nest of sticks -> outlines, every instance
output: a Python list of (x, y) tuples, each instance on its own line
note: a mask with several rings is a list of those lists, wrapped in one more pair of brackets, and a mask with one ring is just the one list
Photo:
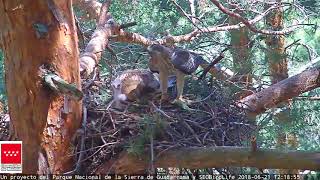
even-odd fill
[[(146, 104), (132, 104), (126, 112), (119, 112), (107, 107), (107, 98), (101, 99), (102, 92), (109, 88), (104, 85), (109, 83), (95, 81), (87, 82), (85, 91), (86, 93), (85, 104), (87, 108), (86, 119), (83, 128), (85, 132), (81, 149), (79, 143), (76, 147), (77, 154), (84, 154), (81, 162), (84, 162), (83, 171), (87, 173), (95, 173), (100, 165), (112, 159), (124, 151), (138, 155), (143, 153), (148, 148), (152, 147), (155, 152), (160, 153), (172, 148), (187, 147), (218, 146), (247, 146), (249, 140), (256, 128), (254, 124), (246, 119), (245, 113), (240, 109), (233, 105), (234, 101), (230, 92), (227, 87), (224, 87), (218, 82), (209, 83), (205, 81), (193, 80), (188, 79), (184, 93), (184, 98), (191, 100), (192, 104), (188, 106), (194, 110), (187, 111), (171, 104), (164, 105), (160, 106), (157, 99), (150, 101)], [(108, 94), (111, 96), (110, 92), (104, 92)]]
[[(101, 77), (94, 77), (93, 79), (84, 81), (83, 88), (86, 95), (84, 101), (85, 106), (84, 113), (84, 120), (82, 125), (82, 129), (78, 131), (79, 136), (74, 140), (76, 158), (75, 171), (85, 173), (96, 173), (101, 165), (118, 156), (121, 152), (126, 151), (134, 154), (138, 156), (145, 152), (146, 149), (152, 147), (154, 151), (159, 154), (169, 149), (183, 147), (224, 146), (246, 146), (250, 145), (250, 138), (256, 130), (256, 126), (251, 121), (247, 120), (244, 112), (240, 109), (233, 105), (234, 101), (228, 87), (222, 86), (220, 82), (209, 83), (205, 81), (192, 80), (188, 79), (183, 97), (193, 102), (188, 106), (194, 110), (187, 111), (173, 104), (159, 105), (159, 99), (155, 99), (145, 104), (132, 104), (126, 112), (119, 112), (107, 107), (112, 94), (106, 84), (110, 84), (109, 82), (98, 80)], [(1, 112), (0, 119), (0, 140), (7, 140), (9, 136), (9, 125), (8, 114)]]

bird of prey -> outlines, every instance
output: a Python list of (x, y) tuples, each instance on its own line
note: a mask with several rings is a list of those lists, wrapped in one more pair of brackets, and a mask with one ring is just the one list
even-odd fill
[[(135, 101), (142, 102), (146, 100), (152, 99), (156, 94), (161, 92), (159, 79), (157, 75), (148, 70), (140, 69), (135, 69), (133, 70), (127, 70), (121, 73), (112, 81), (111, 86), (113, 93), (113, 99), (110, 104), (113, 108), (117, 109), (122, 110), (127, 107), (127, 104)], [(175, 82), (175, 77), (169, 77), (169, 87), (173, 86)]]
[(185, 79), (185, 76), (191, 74), (196, 71), (199, 65), (204, 64), (208, 64), (201, 56), (195, 53), (191, 52), (187, 50), (176, 48), (177, 49), (172, 49), (159, 44), (153, 44), (148, 47), (147, 50), (150, 56), (149, 65), (149, 69), (153, 72), (159, 73), (160, 83), (162, 95), (161, 97), (161, 101), (168, 101), (168, 97), (167, 88), (168, 87), (167, 80), (170, 75), (176, 75), (177, 87), (177, 96), (175, 101), (180, 102), (184, 102), (183, 97), (182, 97)]

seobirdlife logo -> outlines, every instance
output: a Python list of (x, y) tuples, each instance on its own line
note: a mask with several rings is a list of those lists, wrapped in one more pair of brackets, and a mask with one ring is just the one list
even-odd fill
[(0, 151), (1, 155), (0, 164), (0, 173), (22, 173), (22, 141), (0, 141)]

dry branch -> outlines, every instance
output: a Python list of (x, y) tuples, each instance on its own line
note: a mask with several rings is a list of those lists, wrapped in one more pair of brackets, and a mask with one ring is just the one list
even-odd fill
[(280, 103), (284, 101), (297, 96), (302, 93), (309, 91), (316, 88), (320, 86), (319, 76), (320, 72), (320, 67), (316, 67), (305, 71), (301, 73), (281, 81), (259, 92), (246, 97), (239, 101), (238, 106), (244, 108), (250, 112), (254, 114), (259, 114), (267, 110), (276, 106)]
[[(258, 30), (254, 25), (254, 23), (252, 23), (248, 20), (243, 17), (239, 14), (231, 11), (227, 8), (222, 5), (219, 1), (215, 0), (211, 0), (212, 3), (221, 11), (229, 16), (237, 19), (241, 22), (252, 31), (256, 33), (266, 34), (271, 35), (281, 35), (289, 33), (304, 25), (301, 25), (297, 23), (296, 23), (291, 26), (287, 28), (285, 28), (279, 31), (265, 30)], [(276, 4), (271, 7), (272, 9), (277, 8), (281, 6), (280, 4)]]
[[(313, 152), (291, 151), (287, 152), (274, 150), (257, 149), (254, 153), (250, 148), (236, 147), (208, 147), (192, 148), (191, 147), (165, 151), (159, 156), (155, 158), (154, 165), (156, 167), (174, 167), (194, 169), (212, 168), (236, 166), (245, 167), (255, 167), (263, 169), (271, 168), (272, 169), (278, 168), (291, 169), (300, 169), (319, 170), (320, 166), (320, 152)], [(110, 170), (110, 164), (106, 163), (98, 171), (98, 173), (104, 173), (109, 171), (118, 174), (129, 174), (140, 173), (147, 169), (149, 162), (149, 153), (145, 153), (139, 157), (137, 156), (126, 153), (122, 153), (118, 160), (114, 161)]]
[[(252, 31), (257, 33), (278, 35), (282, 34), (286, 34), (293, 31), (302, 25), (296, 23), (291, 26), (280, 31), (258, 30), (254, 25), (261, 20), (273, 10), (280, 6), (276, 4), (270, 7), (263, 12), (258, 14), (253, 20), (248, 20), (244, 18), (240, 15), (229, 10), (222, 5), (222, 4), (215, 0), (210, 1), (217, 6), (222, 12), (230, 16), (238, 19), (241, 23), (234, 25), (225, 25), (223, 26), (219, 25), (205, 28), (201, 29), (199, 27), (191, 32), (186, 34), (175, 36), (169, 35), (163, 38), (156, 41), (151, 40), (137, 33), (133, 33), (129, 32), (121, 31), (115, 36), (111, 36), (114, 41), (131, 43), (141, 44), (139, 45), (147, 46), (151, 44), (157, 43), (171, 45), (175, 43), (186, 42), (192, 41), (196, 37), (203, 34), (221, 31), (225, 31), (239, 29), (246, 26)], [(94, 0), (90, 0), (86, 1), (82, 0), (77, 0), (75, 4), (89, 12), (98, 12), (99, 6), (95, 5), (95, 6), (92, 5)], [(93, 14), (98, 14), (96, 13), (90, 13)], [(91, 4), (88, 3), (91, 2)]]

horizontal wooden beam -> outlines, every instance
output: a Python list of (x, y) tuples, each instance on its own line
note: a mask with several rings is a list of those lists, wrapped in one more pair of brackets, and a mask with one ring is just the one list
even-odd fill
[[(242, 167), (254, 167), (262, 169), (295, 169), (320, 170), (320, 152), (290, 151), (285, 151), (265, 149), (258, 149), (253, 152), (250, 148), (240, 147), (231, 147), (221, 146), (219, 147), (209, 147), (187, 148), (182, 148), (165, 151), (159, 156), (155, 158), (154, 167), (160, 167), (164, 168), (171, 167), (187, 168), (191, 169), (218, 168), (235, 166)], [(125, 174), (129, 174), (140, 173), (146, 170), (150, 165), (150, 153), (147, 152), (140, 156), (136, 156), (125, 152), (120, 155), (120, 157), (112, 163), (108, 162), (101, 166), (97, 173), (107, 172), (111, 169), (110, 173)]]

